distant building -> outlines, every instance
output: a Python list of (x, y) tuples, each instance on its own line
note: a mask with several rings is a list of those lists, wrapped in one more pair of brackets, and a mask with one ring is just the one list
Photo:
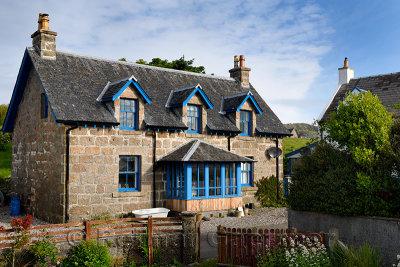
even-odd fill
[(294, 128), (288, 128), (289, 131), (291, 135), (290, 138), (298, 138), (298, 134), (296, 129)]

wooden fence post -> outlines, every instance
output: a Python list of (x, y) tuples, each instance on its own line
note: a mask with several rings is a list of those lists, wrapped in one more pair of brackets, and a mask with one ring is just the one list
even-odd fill
[(90, 241), (91, 237), (91, 222), (89, 221), (85, 221), (84, 226), (85, 224), (85, 235), (86, 241)]
[(153, 233), (153, 221), (152, 216), (149, 216), (148, 219), (148, 242), (149, 260), (149, 265), (152, 265), (154, 263), (153, 256), (153, 237), (152, 239)]

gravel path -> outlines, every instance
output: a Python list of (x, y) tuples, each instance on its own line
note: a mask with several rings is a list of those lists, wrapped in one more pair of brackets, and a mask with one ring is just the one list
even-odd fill
[[(0, 226), (2, 226), (6, 228), (11, 228), (11, 222), (13, 217), (10, 214), (10, 206), (1, 206), (0, 209)], [(51, 223), (49, 223), (34, 217), (33, 220), (33, 224), (34, 226), (41, 225), (46, 225)], [(20, 214), (22, 215), (17, 217), (17, 218), (21, 218), (25, 216), (25, 214)]]
[(202, 213), (204, 217), (210, 218), (210, 221), (202, 221), (201, 228), (202, 233), (216, 232), (217, 226), (221, 225), (228, 228), (255, 228), (287, 228), (287, 208), (260, 208), (255, 210), (251, 210), (251, 215), (246, 216), (241, 218), (231, 217), (226, 216), (226, 211), (224, 214), (224, 218), (216, 218), (220, 214), (214, 212), (212, 217), (210, 217), (211, 212), (206, 212)]

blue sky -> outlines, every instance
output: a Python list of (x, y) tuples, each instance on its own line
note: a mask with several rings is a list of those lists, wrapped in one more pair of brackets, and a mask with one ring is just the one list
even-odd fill
[(195, 58), (195, 64), (205, 66), (206, 72), (228, 77), (228, 71), (233, 65), (233, 55), (238, 54), (246, 55), (246, 66), (252, 68), (249, 79), (273, 110), (284, 123), (295, 122), (311, 122), (318, 117), (336, 88), (338, 77), (337, 68), (342, 66), (344, 57), (349, 57), (350, 67), (355, 68), (355, 76), (359, 77), (400, 71), (400, 29), (398, 19), (400, 12), (400, 1), (296, 1), (292, 0), (246, 1), (221, 0), (215, 1), (166, 0), (162, 1), (42, 1), (15, 1), (5, 0), (0, 3), (1, 40), (0, 45), (0, 103), (9, 103), (25, 47), (31, 45), (30, 35), (36, 30), (38, 12), (50, 13), (50, 29), (58, 32), (56, 49), (87, 55), (116, 59), (124, 57), (133, 62), (140, 58), (151, 60), (154, 56), (171, 60), (178, 58), (184, 54), (186, 58)]

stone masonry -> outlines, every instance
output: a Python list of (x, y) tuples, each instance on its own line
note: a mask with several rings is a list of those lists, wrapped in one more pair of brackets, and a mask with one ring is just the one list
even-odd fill
[(56, 222), (62, 222), (64, 219), (63, 212), (64, 196), (64, 171), (65, 149), (65, 131), (66, 127), (56, 124), (53, 116), (49, 107), (47, 118), (41, 119), (41, 95), (43, 92), (39, 79), (34, 69), (31, 69), (25, 92), (19, 108), (16, 122), (14, 127), (12, 151), (12, 192), (21, 198), (21, 205), (24, 211), (39, 217), (47, 221)]
[[(156, 159), (160, 157), (193, 138), (201, 139), (206, 142), (224, 149), (228, 149), (228, 140), (226, 136), (205, 134), (205, 130), (207, 111), (202, 107), (202, 134), (146, 131), (143, 124), (145, 102), (129, 87), (120, 97), (138, 98), (139, 108), (139, 131), (122, 130), (106, 127), (80, 126), (71, 132), (70, 141), (69, 213), (70, 221), (79, 221), (106, 213), (115, 216), (128, 213), (133, 210), (152, 207), (153, 191), (153, 156), (154, 134), (156, 134)], [(45, 220), (53, 222), (64, 222), (65, 132), (67, 128), (63, 125), (57, 125), (49, 107), (48, 119), (40, 119), (40, 98), (42, 88), (35, 72), (32, 69), (16, 121), (13, 138), (13, 191), (21, 197), (22, 205), (25, 210)], [(254, 157), (254, 181), (263, 177), (275, 174), (275, 159), (269, 159), (264, 152), (269, 148), (275, 146), (275, 142), (269, 138), (237, 136), (231, 138), (231, 151), (240, 155)], [(118, 192), (119, 155), (140, 155), (140, 192)], [(156, 166), (156, 206), (166, 206), (166, 179), (164, 166)], [(254, 198), (256, 187), (242, 187), (243, 203), (256, 202)], [(114, 115), (119, 118), (119, 98), (114, 103)], [(202, 104), (200, 98), (194, 96), (189, 103)], [(184, 120), (186, 112), (186, 107), (180, 110)], [(251, 110), (251, 106), (244, 105), (245, 109)], [(253, 134), (256, 120), (253, 120)], [(280, 170), (282, 170), (283, 164), (281, 159)], [(280, 139), (279, 146), (283, 147)]]

